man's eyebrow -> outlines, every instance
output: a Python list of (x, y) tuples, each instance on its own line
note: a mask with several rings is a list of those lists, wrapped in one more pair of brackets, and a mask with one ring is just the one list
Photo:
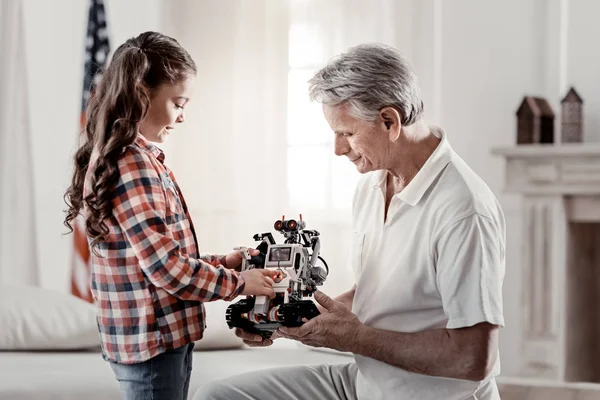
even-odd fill
[(184, 96), (179, 96), (176, 98), (177, 100), (181, 99), (187, 102), (188, 100), (189, 102), (189, 98)]

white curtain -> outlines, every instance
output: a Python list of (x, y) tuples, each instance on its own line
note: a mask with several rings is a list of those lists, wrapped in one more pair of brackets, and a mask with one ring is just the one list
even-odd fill
[[(215, 0), (202, 1), (184, 0), (181, 5), (185, 13), (166, 8), (165, 31), (175, 36), (192, 54), (198, 65), (196, 94), (187, 111), (187, 123), (172, 137), (167, 162), (174, 170), (186, 195), (197, 229), (202, 252), (225, 252), (235, 245), (253, 245), (253, 233), (273, 232), (273, 223), (283, 215), (296, 218), (301, 212), (309, 227), (321, 232), (322, 254), (329, 263), (331, 274), (323, 289), (334, 295), (353, 285), (353, 277), (346, 266), (351, 229), (350, 208), (337, 206), (334, 200), (325, 203), (293, 201), (294, 193), (305, 193), (301, 198), (332, 196), (352, 196), (353, 180), (324, 181), (344, 160), (332, 160), (333, 147), (326, 143), (320, 148), (299, 147), (291, 150), (288, 131), (288, 105), (297, 103), (288, 97), (288, 76), (294, 58), (309, 59), (316, 66), (322, 66), (334, 55), (357, 43), (379, 41), (394, 44), (397, 24), (404, 20), (396, 15), (398, 4), (408, 4), (408, 0), (397, 2), (390, 0), (237, 0), (226, 2)], [(307, 31), (315, 35), (290, 48), (288, 34), (292, 24), (309, 24)], [(308, 92), (300, 90), (296, 96), (308, 101)], [(290, 166), (288, 160), (298, 160), (299, 166)], [(292, 121), (303, 118), (302, 110)], [(333, 136), (329, 130), (322, 135)]]
[(23, 18), (23, 0), (0, 0), (0, 284), (38, 284), (37, 253), (34, 210), (33, 175), (31, 152), (31, 139), (29, 125), (29, 108)]

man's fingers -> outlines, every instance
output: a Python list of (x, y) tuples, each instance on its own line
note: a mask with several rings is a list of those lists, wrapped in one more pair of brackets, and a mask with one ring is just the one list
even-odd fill
[(241, 338), (245, 341), (254, 342), (261, 342), (263, 339), (260, 335), (247, 332), (239, 328), (235, 328), (235, 335), (240, 338)]
[(251, 333), (245, 331), (240, 328), (235, 328), (235, 335), (243, 340), (246, 345), (253, 347), (262, 347), (269, 346), (274, 342), (271, 340), (276, 338), (275, 336), (270, 339), (263, 339), (263, 337), (257, 334)]
[(336, 304), (335, 301), (321, 291), (318, 290), (314, 293), (314, 297), (317, 302), (323, 307), (329, 311), (331, 311), (335, 308)]
[(249, 346), (254, 347), (264, 347), (272, 345), (273, 343), (270, 339), (266, 339), (260, 342), (253, 341), (249, 341), (243, 340), (243, 344), (244, 343)]
[(251, 256), (256, 256), (260, 254), (260, 251), (255, 249), (250, 248), (248, 249)]
[(294, 339), (298, 340), (311, 333), (313, 328), (314, 323), (311, 320), (299, 327), (292, 328), (288, 327), (280, 327), (277, 331), (280, 336)]
[(324, 307), (317, 303), (318, 304), (315, 304), (317, 308), (317, 309), (321, 315), (322, 314), (325, 313), (326, 309)]
[(284, 338), (291, 338), (295, 339), (297, 334), (296, 330), (298, 329), (296, 328), (292, 328), (292, 329), (284, 327), (281, 327), (277, 329), (276, 333), (280, 336)]

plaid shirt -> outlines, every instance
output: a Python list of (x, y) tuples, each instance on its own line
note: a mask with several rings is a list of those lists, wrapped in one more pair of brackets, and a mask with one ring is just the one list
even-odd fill
[[(97, 321), (99, 328), (104, 358), (121, 363), (133, 363), (145, 361), (165, 351), (201, 339), (205, 326), (205, 310), (202, 302), (220, 299), (231, 300), (239, 294), (243, 286), (243, 280), (237, 272), (224, 268), (225, 256), (199, 256), (194, 228), (182, 195), (172, 173), (164, 164), (164, 153), (139, 134), (133, 145), (127, 147), (118, 162), (119, 178), (114, 191), (112, 216), (105, 220), (109, 232), (106, 240), (98, 244), (96, 251), (100, 256), (92, 255), (92, 293), (98, 309)], [(84, 189), (84, 196), (90, 193), (90, 178), (93, 173), (94, 156), (92, 157)]]

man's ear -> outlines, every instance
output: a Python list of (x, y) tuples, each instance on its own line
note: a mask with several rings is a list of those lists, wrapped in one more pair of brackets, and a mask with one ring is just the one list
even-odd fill
[(380, 123), (382, 124), (382, 128), (388, 133), (389, 140), (393, 142), (397, 140), (400, 134), (401, 128), (401, 117), (399, 113), (395, 108), (391, 107), (385, 107), (379, 111), (379, 115)]

